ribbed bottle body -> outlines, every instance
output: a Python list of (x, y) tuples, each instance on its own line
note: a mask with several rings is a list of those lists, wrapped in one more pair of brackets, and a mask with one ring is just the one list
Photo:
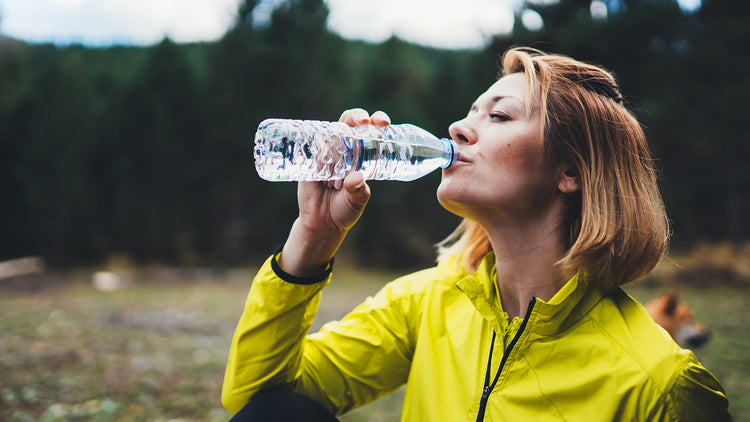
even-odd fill
[(338, 122), (267, 119), (260, 124), (255, 136), (254, 155), (256, 169), (261, 178), (271, 181), (320, 181), (342, 179), (352, 171), (362, 171), (368, 180), (396, 180), (407, 181), (419, 178), (441, 167), (447, 167), (455, 161), (458, 149), (453, 141), (438, 138), (415, 126), (406, 124), (388, 126), (384, 128), (370, 125), (354, 127)]

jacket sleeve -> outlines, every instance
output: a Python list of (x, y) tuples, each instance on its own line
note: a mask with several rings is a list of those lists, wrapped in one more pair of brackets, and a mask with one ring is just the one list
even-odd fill
[(317, 334), (307, 335), (318, 308), (321, 292), (330, 279), (328, 274), (322, 281), (306, 284), (284, 281), (274, 257), (270, 257), (262, 267), (253, 282), (243, 312), (232, 341), (222, 392), (222, 402), (229, 411), (236, 413), (259, 391), (274, 388), (300, 392), (317, 401), (333, 413), (340, 414), (374, 399), (398, 387), (406, 381), (410, 363), (411, 347), (407, 318), (400, 303), (390, 303), (390, 294), (382, 292), (369, 299), (340, 321), (326, 324)]
[(659, 420), (692, 422), (707, 421), (715, 422), (731, 420), (728, 410), (728, 400), (720, 384), (713, 375), (696, 361), (691, 361), (678, 376), (668, 394), (665, 405), (665, 417)]

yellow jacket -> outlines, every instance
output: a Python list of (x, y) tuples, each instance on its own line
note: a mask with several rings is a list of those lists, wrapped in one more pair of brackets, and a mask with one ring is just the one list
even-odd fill
[[(252, 284), (246, 305), (233, 339), (222, 392), (222, 403), (234, 414), (261, 389), (278, 388), (303, 392), (338, 415), (371, 401), (407, 383), (402, 416), (402, 421), (634, 421), (729, 421), (727, 399), (718, 381), (699, 363), (691, 352), (680, 348), (651, 319), (642, 306), (620, 289), (607, 293), (576, 275), (548, 302), (536, 299), (530, 303), (526, 317), (509, 323), (501, 307), (494, 275), (494, 254), (488, 254), (475, 274), (462, 271), (452, 261), (394, 280), (340, 321), (327, 323), (318, 333), (307, 335), (318, 307), (321, 290), (330, 281), (330, 269), (318, 280), (299, 280), (283, 273), (272, 256), (263, 266)], [(308, 285), (286, 282), (279, 275), (293, 282), (314, 282)]]

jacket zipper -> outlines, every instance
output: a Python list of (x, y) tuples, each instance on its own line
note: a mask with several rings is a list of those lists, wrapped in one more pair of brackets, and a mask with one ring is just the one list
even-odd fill
[(496, 333), (493, 329), (493, 333), (485, 379), (478, 414), (476, 421), (480, 422), (484, 421), (484, 417), (488, 400), (491, 393), (498, 381), (508, 357), (524, 330), (530, 317), (532, 311), (534, 307), (536, 299), (532, 298), (530, 302), (525, 316), (516, 334), (506, 349), (497, 372), (491, 384), (490, 385), (491, 363)]

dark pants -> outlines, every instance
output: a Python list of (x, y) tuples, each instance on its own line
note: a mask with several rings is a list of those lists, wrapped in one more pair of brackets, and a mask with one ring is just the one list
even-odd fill
[(251, 399), (249, 403), (232, 418), (229, 422), (338, 422), (337, 418), (330, 414), (323, 406), (311, 399), (299, 393), (285, 391), (273, 390), (260, 393)]

